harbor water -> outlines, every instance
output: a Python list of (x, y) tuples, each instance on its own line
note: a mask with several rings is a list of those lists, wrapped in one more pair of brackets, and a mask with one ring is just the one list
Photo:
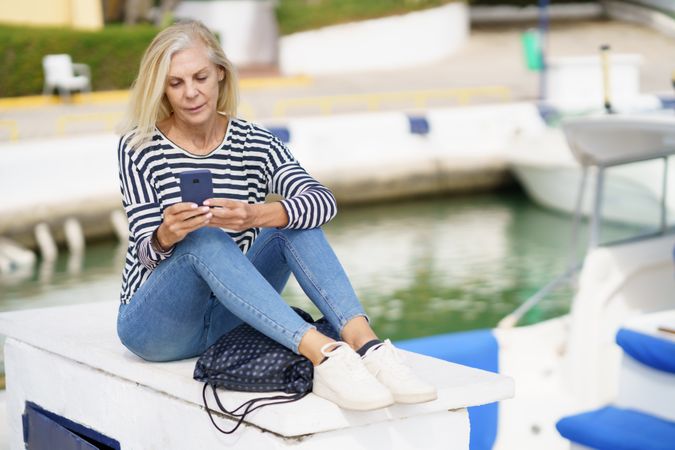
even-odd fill
[[(570, 216), (553, 213), (536, 206), (518, 188), (491, 193), (423, 199), (345, 208), (324, 229), (367, 310), (377, 332), (393, 339), (403, 339), (442, 333), (495, 326), (498, 321), (554, 277), (564, 271), (568, 263), (571, 223)], [(81, 259), (62, 251), (54, 265), (39, 265), (31, 272), (3, 278), (0, 285), (0, 311), (100, 301), (113, 301), (118, 298), (121, 270), (125, 248), (114, 241), (90, 243)], [(524, 318), (523, 323), (532, 323), (563, 314), (568, 310), (572, 289), (563, 287), (550, 295)], [(283, 295), (291, 303), (318, 314), (292, 278)]]

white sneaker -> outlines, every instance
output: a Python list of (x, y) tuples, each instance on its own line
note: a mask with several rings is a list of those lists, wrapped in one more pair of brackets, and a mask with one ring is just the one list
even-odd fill
[(322, 354), (329, 358), (314, 368), (313, 393), (335, 403), (342, 408), (356, 410), (369, 410), (381, 408), (393, 404), (394, 400), (389, 390), (379, 383), (373, 375), (366, 368), (358, 354), (344, 342), (337, 342), (324, 345), (321, 349)]
[(403, 361), (399, 352), (388, 339), (383, 344), (371, 347), (362, 358), (367, 369), (385, 386), (391, 391), (396, 402), (401, 403), (420, 403), (437, 399), (437, 391), (435, 387), (419, 379)]

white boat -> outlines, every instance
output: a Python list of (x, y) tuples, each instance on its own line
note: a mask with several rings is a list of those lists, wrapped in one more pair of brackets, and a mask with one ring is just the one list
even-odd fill
[[(508, 155), (509, 165), (521, 185), (532, 200), (544, 207), (566, 213), (572, 213), (576, 210), (583, 167), (574, 157), (561, 128), (549, 127), (540, 133), (521, 136), (516, 140)], [(659, 162), (651, 160), (615, 167), (607, 173), (605, 196), (602, 213), (603, 219), (613, 222), (651, 227), (658, 225), (658, 216), (660, 209), (662, 181)], [(596, 182), (595, 170), (591, 167), (584, 187), (584, 199), (581, 210), (585, 216), (590, 216), (593, 199), (589, 196)], [(672, 123), (672, 114), (658, 114), (632, 115), (624, 116), (627, 121), (639, 120), (656, 125)], [(618, 129), (613, 131), (613, 136), (606, 144), (611, 151), (618, 146), (630, 146), (631, 134), (621, 133)], [(675, 173), (675, 162), (671, 161), (670, 173), (671, 179), (668, 192), (668, 208), (671, 215), (675, 212)]]
[[(672, 163), (667, 160), (675, 154), (675, 118), (605, 116), (567, 121), (562, 128), (577, 168), (570, 161), (569, 180), (565, 183), (570, 203), (580, 205), (573, 188), (574, 182), (583, 183), (583, 173), (592, 173), (594, 182), (586, 183), (591, 196), (585, 207), (592, 220), (590, 243), (578, 279), (578, 287), (568, 315), (529, 326), (514, 327), (523, 314), (542, 297), (537, 295), (504, 320), (498, 329), (423, 338), (402, 343), (405, 348), (491, 370), (513, 377), (516, 384), (516, 397), (477, 415), (472, 422), (472, 449), (570, 449), (570, 443), (556, 430), (556, 424), (562, 417), (610, 404), (626, 405), (644, 411), (670, 423), (675, 431), (675, 374), (658, 375), (667, 381), (654, 385), (655, 376), (625, 367), (634, 365), (615, 342), (617, 331), (629, 321), (650, 321), (639, 317), (658, 311), (672, 311), (658, 317), (675, 327), (675, 265), (672, 251), (675, 244), (675, 235), (668, 225), (669, 210), (664, 193), (673, 190), (662, 181)], [(600, 212), (611, 197), (604, 194), (614, 186), (607, 184), (607, 173), (638, 162), (648, 162), (658, 181), (650, 185), (646, 179), (635, 187), (635, 192), (649, 192), (657, 214), (653, 221), (657, 226), (652, 232), (611, 244), (602, 244)], [(643, 212), (638, 208), (623, 211), (632, 222)], [(674, 441), (662, 448), (675, 448)]]

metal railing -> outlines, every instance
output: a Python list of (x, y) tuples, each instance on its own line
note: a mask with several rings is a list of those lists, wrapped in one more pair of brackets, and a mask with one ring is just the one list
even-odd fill
[(104, 123), (106, 131), (110, 131), (114, 130), (115, 126), (122, 118), (123, 112), (101, 112), (99, 113), (87, 113), (63, 115), (58, 117), (56, 127), (56, 133), (60, 136), (65, 135), (67, 126), (75, 123), (92, 122)]
[(423, 108), (428, 106), (432, 100), (447, 99), (454, 99), (458, 104), (465, 105), (477, 97), (497, 98), (503, 101), (510, 100), (512, 96), (510, 88), (502, 86), (483, 86), (481, 87), (474, 87), (432, 90), (359, 94), (310, 97), (286, 99), (277, 101), (273, 111), (274, 116), (279, 117), (286, 115), (290, 109), (302, 108), (319, 110), (321, 114), (331, 114), (338, 106), (353, 105), (365, 105), (368, 111), (373, 111), (380, 109), (384, 103), (409, 103), (413, 108)]
[[(607, 163), (595, 165), (597, 172), (594, 193), (593, 212), (591, 216), (590, 233), (588, 250), (598, 247), (601, 243), (600, 233), (603, 196), (606, 178), (605, 173), (608, 168), (651, 160), (660, 159), (663, 163), (663, 172), (662, 176), (659, 226), (657, 230), (632, 236), (625, 238), (608, 242), (601, 244), (604, 246), (624, 244), (663, 235), (670, 231), (668, 224), (667, 205), (668, 179), (668, 158), (675, 154), (675, 149), (671, 148), (656, 150), (647, 156), (617, 159)], [(559, 287), (565, 282), (569, 282), (580, 270), (583, 265), (583, 260), (575, 263), (578, 240), (578, 230), (581, 222), (583, 199), (588, 176), (589, 166), (582, 166), (583, 171), (575, 208), (570, 258), (570, 265), (566, 271), (551, 281), (529, 298), (511, 313), (498, 322), (498, 328), (510, 328), (515, 327), (525, 314), (535, 307), (550, 293)]]
[(19, 130), (17, 122), (14, 120), (2, 119), (0, 122), (0, 128), (5, 128), (9, 130), (9, 140), (13, 141), (17, 141), (19, 137)]

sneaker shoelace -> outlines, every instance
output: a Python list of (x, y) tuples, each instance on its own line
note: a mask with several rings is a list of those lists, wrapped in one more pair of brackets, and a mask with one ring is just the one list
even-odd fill
[(391, 343), (388, 338), (384, 343), (369, 350), (369, 352), (374, 352), (373, 356), (377, 355), (377, 357), (382, 367), (378, 371), (385, 368), (394, 375), (400, 378), (409, 378), (413, 377), (411, 369), (406, 365), (403, 357)]
[[(372, 378), (371, 374), (365, 367), (359, 356), (344, 342), (332, 342), (324, 345), (321, 349), (321, 353), (328, 358), (339, 356), (341, 356), (344, 362), (344, 366), (351, 374), (353, 379), (356, 380)], [(333, 350), (328, 350), (331, 346)], [(342, 349), (342, 347), (346, 347), (346, 349)]]

